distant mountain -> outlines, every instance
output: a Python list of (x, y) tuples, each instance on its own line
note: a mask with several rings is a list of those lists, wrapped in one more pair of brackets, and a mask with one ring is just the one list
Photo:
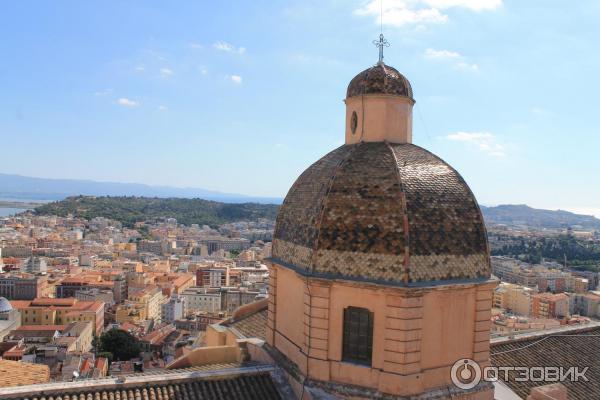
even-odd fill
[(25, 201), (36, 200), (60, 200), (70, 196), (84, 195), (89, 196), (137, 196), (167, 198), (171, 197), (186, 198), (199, 198), (229, 203), (253, 202), (260, 203), (273, 203), (277, 204), (282, 202), (282, 198), (260, 197), (255, 197), (238, 194), (225, 193), (198, 188), (181, 188), (166, 186), (156, 186), (134, 183), (100, 182), (88, 180), (52, 179), (28, 177), (17, 175), (4, 174), (0, 173), (0, 199), (9, 200), (21, 200)]
[(227, 203), (197, 199), (175, 198), (123, 197), (114, 197), (74, 196), (59, 201), (45, 204), (34, 209), (38, 215), (53, 215), (64, 216), (71, 215), (89, 220), (96, 217), (104, 217), (119, 221), (126, 226), (132, 227), (136, 222), (168, 218), (176, 218), (178, 222), (187, 225), (195, 224), (217, 226), (222, 224), (244, 220), (249, 221), (255, 221), (261, 218), (275, 220), (279, 206), (272, 204), (244, 203), (238, 204)]
[(486, 224), (525, 225), (530, 227), (554, 229), (580, 226), (586, 229), (600, 229), (600, 219), (591, 216), (581, 215), (566, 211), (560, 210), (555, 211), (551, 210), (535, 209), (525, 205), (500, 205), (495, 207), (489, 207), (481, 206)]

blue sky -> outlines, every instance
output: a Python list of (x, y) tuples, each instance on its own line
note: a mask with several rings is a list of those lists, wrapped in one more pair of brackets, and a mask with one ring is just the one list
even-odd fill
[[(342, 0), (190, 2), (134, 1), (74, 1), (7, 1), (0, 16), (0, 137), (2, 149), (0, 172), (42, 177), (72, 178), (196, 187), (261, 196), (283, 196), (304, 168), (342, 143), (344, 128), (344, 94), (351, 77), (376, 62), (377, 50), (370, 42), (379, 35), (379, 2)], [(414, 115), (414, 141), (450, 162), (466, 179), (482, 204), (525, 203), (538, 207), (567, 209), (600, 215), (600, 141), (597, 124), (600, 60), (597, 43), (600, 33), (600, 2), (593, 0), (384, 0), (384, 32), (392, 46), (386, 50), (385, 61), (405, 74), (412, 83), (417, 102)]]

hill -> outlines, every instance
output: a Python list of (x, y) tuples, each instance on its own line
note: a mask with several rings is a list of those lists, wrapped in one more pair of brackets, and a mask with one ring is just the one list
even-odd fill
[(282, 203), (280, 198), (254, 197), (237, 194), (225, 193), (199, 188), (182, 188), (166, 186), (154, 186), (136, 183), (102, 182), (87, 180), (59, 179), (51, 179), (30, 177), (0, 173), (0, 199), (7, 200), (61, 200), (67, 197), (80, 195), (93, 196), (134, 196), (168, 198), (200, 198), (228, 203), (237, 203), (252, 202), (270, 204)]
[(494, 207), (489, 207), (481, 206), (483, 214), (487, 224), (524, 225), (529, 227), (538, 228), (558, 229), (579, 226), (585, 229), (600, 229), (600, 219), (591, 216), (581, 215), (566, 211), (560, 210), (555, 211), (551, 210), (535, 209), (525, 205), (501, 205)]
[(66, 216), (70, 214), (77, 217), (88, 219), (96, 217), (103, 217), (116, 220), (127, 226), (131, 227), (135, 222), (163, 218), (176, 218), (178, 222), (187, 225), (195, 224), (216, 226), (222, 224), (241, 220), (254, 221), (260, 218), (275, 219), (279, 206), (272, 204), (245, 203), (235, 204), (199, 199), (171, 198), (125, 197), (118, 197), (104, 196), (100, 197), (86, 196), (67, 197), (63, 200), (46, 204), (35, 208), (35, 213), (42, 215), (51, 215)]

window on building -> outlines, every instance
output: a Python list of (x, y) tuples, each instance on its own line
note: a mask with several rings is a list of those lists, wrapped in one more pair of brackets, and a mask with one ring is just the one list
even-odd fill
[(343, 333), (343, 345), (342, 360), (371, 366), (372, 356), (373, 326), (373, 313), (366, 309), (357, 307), (349, 307), (344, 310)]

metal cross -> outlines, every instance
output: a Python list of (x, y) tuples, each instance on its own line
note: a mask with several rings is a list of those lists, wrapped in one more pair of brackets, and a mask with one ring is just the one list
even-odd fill
[(385, 39), (383, 34), (380, 34), (379, 39), (380, 40), (374, 40), (373, 43), (375, 46), (379, 48), (379, 64), (382, 64), (384, 56), (383, 55), (383, 49), (384, 47), (388, 47), (390, 46), (389, 42)]

